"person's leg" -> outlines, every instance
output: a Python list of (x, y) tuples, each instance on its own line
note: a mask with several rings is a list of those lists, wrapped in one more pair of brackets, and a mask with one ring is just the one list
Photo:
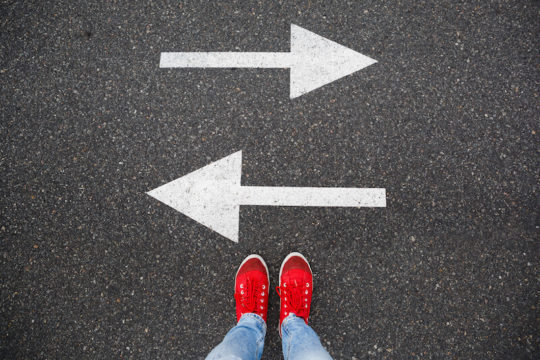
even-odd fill
[(301, 318), (292, 314), (285, 318), (281, 326), (282, 338), (282, 347), (285, 360), (330, 360), (332, 359), (328, 353), (323, 347), (315, 331)]
[(223, 341), (215, 348), (211, 352), (207, 357), (208, 360), (220, 359), (241, 360), (257, 360), (261, 358), (266, 330), (266, 320), (268, 304), (269, 272), (263, 258), (254, 254), (247, 257), (240, 266), (236, 274), (235, 281), (235, 288), (236, 312), (238, 324), (228, 332)]
[(210, 352), (206, 359), (211, 360), (223, 359), (254, 360), (260, 359), (263, 351), (264, 342), (266, 330), (266, 324), (262, 318), (258, 315), (250, 313), (246, 313), (241, 318), (237, 325), (230, 330), (220, 344)]
[(306, 360), (310, 359), (317, 360), (327, 360), (331, 358), (327, 351), (324, 349), (317, 335), (312, 328), (307, 325), (310, 311), (311, 301), (313, 290), (313, 277), (311, 269), (305, 257), (298, 253), (291, 253), (285, 259), (282, 264), (280, 271), (280, 284), (276, 289), (280, 298), (280, 334), (282, 338), (283, 353), (286, 360)]

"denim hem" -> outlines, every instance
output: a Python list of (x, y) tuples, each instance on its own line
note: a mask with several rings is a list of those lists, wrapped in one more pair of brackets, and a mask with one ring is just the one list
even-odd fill
[(281, 329), (280, 334), (282, 338), (282, 335), (283, 331), (287, 331), (288, 333), (287, 324), (288, 322), (296, 318), (301, 320), (304, 321), (304, 319), (297, 316), (293, 313), (291, 313), (282, 321), (281, 325)]
[(246, 313), (242, 315), (238, 323), (240, 323), (241, 320), (245, 318), (251, 318), (255, 320), (257, 324), (260, 328), (263, 333), (263, 335), (265, 334), (267, 330), (267, 326), (266, 323), (261, 316), (260, 316), (255, 313)]

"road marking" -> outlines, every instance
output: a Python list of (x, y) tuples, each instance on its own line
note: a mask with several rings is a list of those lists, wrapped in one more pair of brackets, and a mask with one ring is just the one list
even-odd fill
[(295, 98), (336, 80), (353, 73), (377, 62), (373, 59), (291, 23), (291, 52), (161, 52), (160, 68), (290, 68), (290, 99)]
[(242, 151), (239, 151), (148, 192), (147, 194), (233, 241), (238, 242), (239, 226), (239, 205), (340, 207), (386, 207), (386, 192), (384, 188), (337, 188), (315, 187), (275, 187), (241, 186)]

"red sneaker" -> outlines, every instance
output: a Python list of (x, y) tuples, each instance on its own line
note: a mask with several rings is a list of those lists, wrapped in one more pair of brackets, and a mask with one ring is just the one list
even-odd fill
[(254, 313), (262, 317), (266, 323), (268, 304), (269, 274), (266, 264), (261, 256), (253, 254), (245, 258), (238, 270), (235, 279), (235, 293), (237, 321), (239, 321), (242, 315), (246, 313)]
[(304, 256), (296, 252), (292, 252), (284, 260), (281, 266), (280, 273), (280, 285), (275, 288), (280, 298), (280, 309), (279, 332), (281, 337), (281, 325), (284, 319), (292, 313), (299, 317), (303, 318), (307, 325), (309, 316), (313, 287), (313, 276), (308, 262)]

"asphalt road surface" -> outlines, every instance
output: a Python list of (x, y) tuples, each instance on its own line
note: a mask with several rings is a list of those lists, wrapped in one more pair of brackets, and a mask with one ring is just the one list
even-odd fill
[[(203, 359), (235, 323), (233, 278), (238, 265), (250, 252), (263, 255), (271, 271), (271, 287), (276, 286), (280, 263), (290, 251), (300, 251), (310, 260), (316, 280), (310, 323), (335, 359), (530, 359), (539, 357), (539, 140), (539, 54), (540, 6), (538, 1), (185, 1), (0, 1), (0, 6), (0, 171), (0, 287), (0, 357), (5, 359), (78, 358)], [(386, 188), (386, 208), (241, 206), (239, 243), (233, 242), (147, 195), (148, 191), (240, 150), (243, 154), (242, 186), (360, 187)], [(160, 53), (168, 51), (200, 52), (209, 51), (289, 52), (292, 23), (377, 60), (376, 64), (299, 97), (289, 99), (289, 69), (160, 69)], [(269, 324), (263, 359), (281, 359), (281, 344), (277, 330), (279, 297), (273, 292), (270, 296)]]

